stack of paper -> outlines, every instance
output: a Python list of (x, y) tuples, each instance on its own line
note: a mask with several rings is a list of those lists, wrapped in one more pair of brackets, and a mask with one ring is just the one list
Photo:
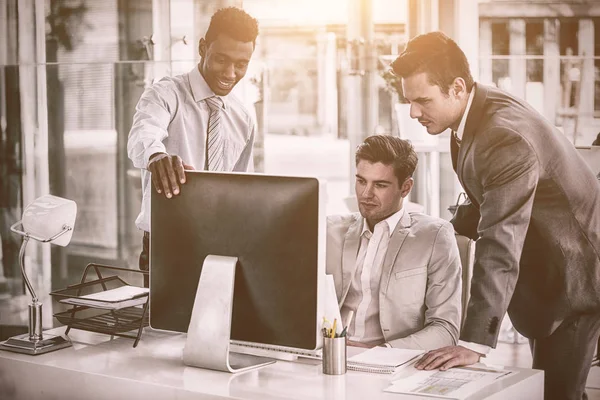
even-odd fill
[(78, 297), (67, 298), (60, 300), (61, 303), (107, 309), (118, 309), (145, 304), (148, 297), (149, 289), (140, 287), (126, 285), (116, 288)]
[(424, 353), (423, 350), (402, 349), (396, 348), (375, 347), (349, 358), (347, 364), (347, 368), (351, 370), (375, 373), (389, 374), (393, 374), (398, 368), (407, 364)]
[(391, 386), (383, 391), (395, 393), (411, 394), (421, 396), (429, 396), (448, 399), (464, 399), (502, 378), (505, 378), (516, 372), (474, 366), (452, 368), (446, 371), (434, 370), (415, 370), (407, 376), (394, 381)]

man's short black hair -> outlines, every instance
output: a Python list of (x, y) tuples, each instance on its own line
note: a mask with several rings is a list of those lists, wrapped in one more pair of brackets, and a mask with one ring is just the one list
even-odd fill
[(410, 141), (389, 135), (373, 135), (365, 139), (365, 141), (358, 146), (356, 152), (356, 164), (363, 160), (373, 163), (380, 162), (385, 165), (392, 165), (400, 187), (405, 180), (413, 175), (418, 163), (418, 157)]
[(454, 79), (459, 77), (464, 79), (468, 93), (472, 90), (474, 83), (465, 54), (453, 40), (441, 32), (431, 32), (414, 37), (408, 42), (404, 50), (391, 65), (393, 72), (401, 78), (407, 78), (417, 73), (426, 72), (430, 84), (438, 86), (444, 94), (448, 94)]
[(212, 17), (207, 31), (205, 37), (205, 41), (209, 44), (217, 38), (219, 34), (224, 34), (237, 41), (244, 42), (252, 42), (254, 45), (259, 32), (258, 27), (258, 21), (243, 10), (236, 7), (227, 7), (218, 10)]

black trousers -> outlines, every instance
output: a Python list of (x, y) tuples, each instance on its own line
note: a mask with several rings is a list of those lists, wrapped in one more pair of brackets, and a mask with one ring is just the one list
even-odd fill
[[(145, 231), (143, 236), (142, 245), (142, 250), (139, 259), (139, 269), (145, 271), (149, 271), (149, 242), (150, 236), (149, 232)], [(144, 274), (144, 287), (147, 288), (149, 287), (149, 276)]]
[(538, 339), (530, 339), (530, 346), (532, 350), (533, 360), (532, 368), (544, 370), (545, 374), (544, 381), (545, 400), (578, 400), (587, 399), (585, 387), (600, 332), (600, 314), (582, 314), (567, 318), (549, 337)]

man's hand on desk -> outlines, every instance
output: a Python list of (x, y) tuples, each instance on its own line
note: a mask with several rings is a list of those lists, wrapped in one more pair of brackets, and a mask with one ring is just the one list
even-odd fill
[(446, 370), (453, 367), (458, 366), (470, 365), (479, 362), (480, 354), (461, 346), (449, 346), (425, 353), (415, 365), (416, 368), (422, 370), (428, 370), (437, 369)]
[(169, 198), (180, 193), (180, 184), (186, 183), (185, 170), (194, 170), (193, 166), (185, 164), (179, 156), (175, 155), (170, 155), (166, 153), (155, 153), (150, 158), (148, 169), (151, 173), (153, 183), (158, 193), (164, 193), (167, 198)]

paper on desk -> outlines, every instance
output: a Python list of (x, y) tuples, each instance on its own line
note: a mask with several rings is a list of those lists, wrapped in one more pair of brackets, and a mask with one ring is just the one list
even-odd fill
[(87, 295), (81, 296), (82, 299), (86, 299), (102, 301), (109, 302), (118, 302), (127, 300), (146, 295), (149, 291), (149, 289), (140, 287), (126, 285), (117, 288), (99, 292)]
[(73, 297), (62, 299), (59, 302), (66, 304), (113, 310), (142, 305), (146, 303), (148, 297), (149, 289), (133, 286), (124, 286), (79, 297)]
[(394, 393), (415, 394), (421, 396), (426, 396), (450, 399), (457, 399), (462, 400), (500, 379), (507, 377), (515, 373), (512, 371), (506, 371), (491, 369), (483, 367), (471, 366), (467, 367), (452, 368), (446, 371), (434, 370), (429, 371), (421, 370), (414, 370), (415, 372), (401, 379), (393, 381), (392, 385), (383, 391)]
[(348, 364), (352, 363), (358, 365), (389, 367), (393, 367), (394, 368), (407, 363), (424, 353), (424, 350), (378, 347), (374, 347), (359, 354), (351, 357), (348, 360)]

